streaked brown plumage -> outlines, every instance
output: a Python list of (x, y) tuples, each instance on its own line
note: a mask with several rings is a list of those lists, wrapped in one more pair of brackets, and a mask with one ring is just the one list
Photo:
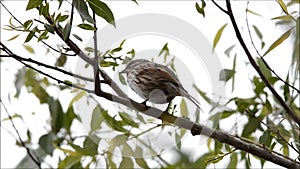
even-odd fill
[(144, 59), (136, 59), (128, 63), (126, 67), (121, 73), (126, 73), (127, 77), (127, 81), (132, 90), (134, 91), (141, 97), (147, 101), (160, 104), (169, 103), (177, 96), (182, 96), (187, 98), (190, 100), (200, 109), (200, 103), (187, 92), (182, 86), (174, 72), (166, 66), (160, 64), (154, 63)]

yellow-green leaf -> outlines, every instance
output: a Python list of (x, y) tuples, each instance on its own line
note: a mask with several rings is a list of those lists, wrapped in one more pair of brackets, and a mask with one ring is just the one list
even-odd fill
[(24, 47), (29, 53), (34, 54), (35, 53), (33, 48), (31, 46), (27, 45), (23, 45)]
[(285, 40), (290, 36), (291, 30), (295, 27), (293, 27), (287, 31), (278, 38), (268, 49), (263, 55), (264, 56), (270, 52), (271, 51), (278, 46)]
[(187, 104), (186, 106), (186, 102), (183, 98), (180, 104), (180, 108), (181, 114), (182, 116), (187, 117), (188, 113)]
[(11, 41), (17, 38), (20, 34), (19, 34), (17, 35), (16, 35), (7, 40), (7, 41)]
[(217, 32), (214, 39), (213, 44), (213, 50), (214, 50), (216, 46), (219, 41), (223, 31), (227, 25), (227, 23), (223, 25)]
[(249, 13), (254, 14), (252, 15), (261, 16), (259, 17), (263, 16), (259, 14), (258, 13), (253, 11), (249, 9), (245, 10)]
[(282, 0), (277, 0), (277, 1), (282, 9), (286, 14), (289, 14), (287, 8), (285, 4)]

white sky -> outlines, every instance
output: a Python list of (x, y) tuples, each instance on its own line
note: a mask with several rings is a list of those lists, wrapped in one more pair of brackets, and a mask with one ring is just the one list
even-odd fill
[[(139, 2), (139, 6), (132, 2), (122, 1), (108, 1), (107, 3), (113, 12), (116, 20), (117, 27), (118, 29), (118, 19), (139, 14), (148, 13), (165, 14), (177, 17), (187, 22), (196, 28), (205, 35), (208, 41), (212, 44), (213, 38), (220, 27), (229, 21), (227, 17), (213, 5), (209, 0), (205, 9), (206, 19), (198, 14), (195, 8), (195, 1), (190, 1), (186, 2), (180, 1), (165, 1), (161, 2), (155, 1), (149, 1)], [(48, 113), (37, 113), (47, 111), (46, 105), (38, 106), (30, 106), (38, 104), (38, 100), (34, 96), (26, 94), (21, 96), (19, 100), (12, 98), (14, 94), (14, 75), (21, 65), (13, 60), (3, 59), (1, 66), (1, 97), (8, 108), (10, 113), (16, 112), (23, 115), (25, 123), (16, 120), (15, 122), (19, 131), (22, 133), (22, 137), (26, 139), (26, 128), (30, 129), (34, 135), (32, 140), (36, 142), (40, 135), (46, 132), (47, 129), (42, 128), (45, 124)], [(186, 55), (193, 55), (193, 52), (181, 42), (165, 36), (146, 34), (148, 35), (135, 35), (131, 37), (125, 45), (129, 49), (134, 47), (136, 51), (143, 51), (149, 49), (160, 50), (163, 45), (169, 41), (169, 50), (187, 65), (191, 72), (195, 72), (201, 61), (197, 61), (185, 59)], [(281, 10), (279, 6), (276, 2), (265, 1), (261, 2), (256, 1), (250, 3), (249, 9), (250, 9), (264, 16), (262, 18), (249, 14), (250, 25), (255, 23), (262, 31), (266, 45), (265, 49), (285, 31), (275, 28), (275, 23), (269, 19), (279, 15)], [(1, 133), (1, 167), (8, 168), (14, 167), (18, 162), (26, 153), (24, 148), (15, 147), (15, 139), (4, 128), (15, 134), (9, 122), (2, 122)], [(251, 89), (251, 84), (248, 82), (249, 76), (253, 74), (250, 67), (245, 67), (246, 56), (240, 51), (237, 60), (237, 69), (235, 91), (232, 95), (230, 84), (225, 88), (227, 97), (232, 97), (237, 95), (240, 97), (249, 96)], [(283, 56), (291, 56), (290, 50), (282, 50), (291, 48), (291, 44), (287, 41), (282, 44), (279, 48), (270, 53), (266, 58), (269, 63), (281, 77), (285, 77), (290, 63), (290, 59)], [(26, 35), (21, 36), (17, 39), (13, 41), (5, 41), (17, 33), (1, 30), (1, 41), (5, 44), (17, 54), (34, 58), (43, 57), (46, 49), (39, 44), (31, 42), (29, 43), (35, 49), (36, 55), (29, 54), (25, 51), (22, 45)], [(237, 43), (231, 24), (228, 24), (218, 45), (216, 50), (217, 56), (212, 55), (212, 57), (217, 57), (224, 68), (232, 68), (232, 61), (233, 57), (227, 58), (223, 52), (230, 46)], [(245, 17), (246, 2), (236, 2), (232, 7), (239, 25), (247, 43), (250, 45), (246, 28)], [(5, 1), (4, 3), (19, 20), (24, 21), (35, 16), (28, 14), (24, 15), (24, 10), (26, 6), (26, 2), (22, 1)], [(210, 75), (206, 72), (201, 77), (195, 78), (195, 83), (203, 88), (200, 88), (211, 94), (212, 90), (210, 83), (206, 81)], [(78, 46), (85, 46), (88, 41), (92, 38), (92, 33), (75, 28), (74, 31), (84, 40)], [(7, 24), (10, 17), (6, 11), (1, 7), (1, 27)], [(63, 92), (56, 96), (69, 98), (63, 106), (66, 107), (73, 94)], [(54, 63), (56, 56), (51, 54), (47, 56), (47, 63)], [(201, 72), (205, 72), (207, 66), (213, 65), (206, 65), (202, 63)], [(6, 116), (1, 105), (1, 119), (6, 118)], [(66, 66), (71, 70), (75, 68), (72, 63)], [(104, 21), (100, 21), (99, 27), (107, 25)], [(178, 70), (179, 79), (184, 78), (184, 73), (182, 76)], [(221, 167), (227, 163), (220, 163), (215, 167)], [(259, 163), (254, 163), (252, 167), (260, 167)], [(11, 97), (11, 103), (6, 99), (9, 94)], [(114, 108), (114, 104), (108, 103), (109, 107)], [(184, 79), (184, 87), (189, 85)], [(272, 163), (265, 167), (275, 167)], [(134, 26), (140, 26), (137, 22)], [(210, 107), (204, 107), (206, 111)], [(33, 116), (31, 112), (37, 112)], [(224, 6), (225, 2), (219, 3)], [(28, 13), (37, 14), (31, 11)], [(257, 36), (253, 32), (253, 37)], [(186, 87), (192, 90), (192, 88)]]

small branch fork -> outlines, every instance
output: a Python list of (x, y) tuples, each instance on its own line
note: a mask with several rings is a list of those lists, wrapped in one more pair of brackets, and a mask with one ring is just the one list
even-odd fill
[[(70, 49), (74, 52), (82, 59), (89, 64), (92, 65), (95, 71), (94, 82), (94, 90), (90, 90), (82, 88), (60, 80), (34, 68), (33, 69), (46, 76), (68, 86), (77, 88), (86, 91), (91, 94), (93, 93), (98, 96), (106, 99), (110, 101), (115, 102), (136, 110), (144, 114), (167, 122), (175, 125), (179, 127), (184, 128), (191, 131), (192, 135), (204, 135), (210, 137), (223, 143), (229, 144), (237, 149), (245, 151), (258, 157), (269, 161), (284, 167), (289, 168), (300, 168), (300, 163), (294, 160), (279, 154), (273, 152), (266, 147), (256, 145), (248, 142), (237, 136), (232, 135), (224, 131), (219, 130), (215, 130), (206, 126), (199, 124), (193, 122), (188, 119), (182, 117), (178, 117), (153, 107), (148, 106), (141, 103), (138, 103), (129, 98), (116, 84), (107, 74), (105, 71), (98, 67), (97, 61), (89, 57), (71, 40), (68, 38), (63, 41), (70, 47)], [(116, 95), (101, 90), (101, 82), (111, 85), (109, 86), (118, 94)], [(13, 57), (16, 55), (8, 49), (1, 42), (2, 49), (9, 55)], [(54, 29), (58, 36), (62, 39), (64, 39), (62, 33), (59, 28), (55, 25)], [(52, 25), (54, 24), (50, 18), (46, 18), (47, 22)], [(226, 12), (232, 16), (231, 8)], [(24, 64), (25, 60), (23, 61), (17, 60)], [(104, 79), (100, 81), (100, 75)], [(30, 65), (24, 65), (31, 68)], [(94, 68), (97, 66), (97, 69)]]

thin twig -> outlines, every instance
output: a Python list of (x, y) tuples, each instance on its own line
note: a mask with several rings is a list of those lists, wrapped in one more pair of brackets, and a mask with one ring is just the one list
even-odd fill
[(33, 157), (35, 156), (31, 153), (31, 150), (27, 147), (25, 143), (22, 139), (19, 132), (14, 123), (12, 118), (3, 102), (1, 98), (0, 97), (0, 101), (3, 107), (4, 108), (7, 115), (12, 125), (12, 126), (16, 132), (19, 140), (22, 145), (26, 150), (27, 153), (32, 160), (38, 167), (39, 168), (41, 168), (41, 164), (38, 158), (37, 157)]
[(268, 69), (281, 81), (288, 86), (297, 91), (297, 93), (300, 93), (300, 90), (295, 87), (282, 79), (278, 74), (277, 76), (277, 73), (272, 69), (259, 52), (255, 45), (253, 41), (252, 35), (249, 27), (248, 17), (248, 13), (247, 10), (248, 12), (249, 1), (247, 1), (246, 18), (246, 23), (250, 39), (251, 42), (253, 47), (258, 55), (261, 59), (267, 68)]

